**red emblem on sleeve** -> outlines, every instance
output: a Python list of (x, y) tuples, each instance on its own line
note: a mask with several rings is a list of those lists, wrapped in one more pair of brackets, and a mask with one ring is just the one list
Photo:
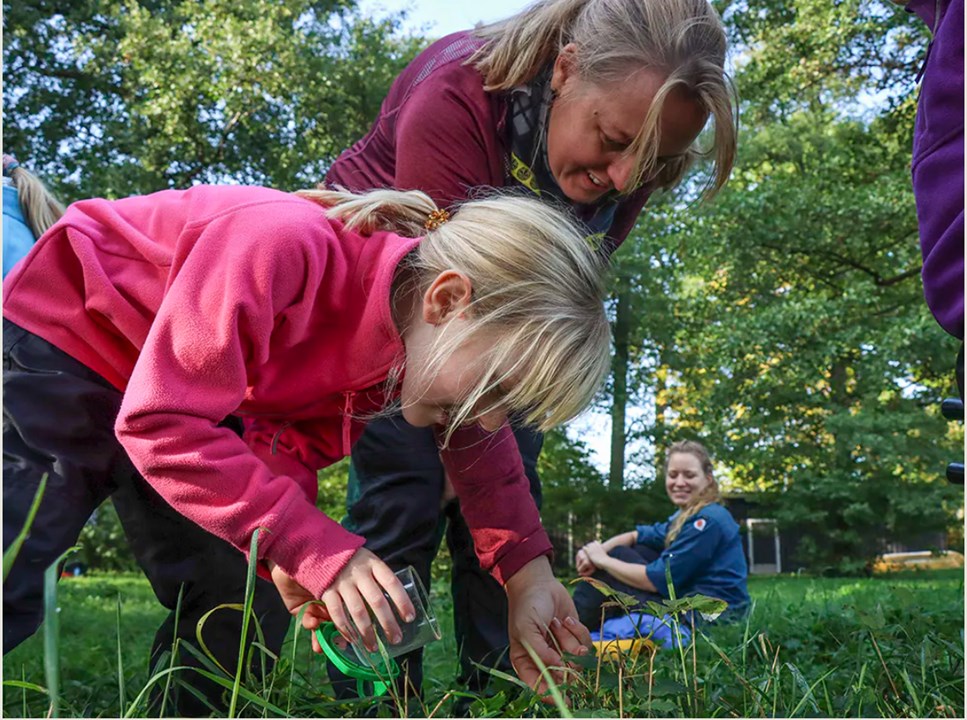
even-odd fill
[(696, 530), (701, 531), (707, 526), (707, 522), (704, 518), (700, 518), (694, 521), (693, 525)]

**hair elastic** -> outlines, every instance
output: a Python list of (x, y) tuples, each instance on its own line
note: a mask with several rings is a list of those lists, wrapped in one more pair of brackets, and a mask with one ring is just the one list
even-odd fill
[(9, 176), (12, 171), (20, 166), (19, 162), (11, 155), (3, 154), (3, 174)]
[(444, 209), (436, 209), (430, 213), (424, 224), (425, 228), (429, 231), (435, 230), (448, 221), (450, 217), (450, 213)]

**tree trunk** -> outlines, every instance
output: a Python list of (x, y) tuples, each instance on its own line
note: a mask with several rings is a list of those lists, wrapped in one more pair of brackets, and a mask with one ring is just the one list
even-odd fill
[(621, 286), (617, 293), (616, 315), (613, 330), (615, 352), (612, 365), (613, 389), (610, 469), (609, 474), (609, 489), (613, 491), (621, 490), (623, 485), (626, 439), (625, 435), (626, 419), (626, 409), (628, 398), (627, 382), (629, 361), (629, 338), (632, 326), (630, 289)]

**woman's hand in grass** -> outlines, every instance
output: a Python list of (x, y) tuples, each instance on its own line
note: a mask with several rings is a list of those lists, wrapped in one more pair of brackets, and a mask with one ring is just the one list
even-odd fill
[(547, 668), (559, 668), (551, 671), (552, 678), (558, 683), (564, 680), (562, 652), (577, 655), (586, 654), (591, 644), (589, 631), (577, 619), (577, 613), (569, 593), (553, 576), (548, 559), (543, 556), (531, 561), (509, 579), (505, 587), (509, 603), (510, 659), (520, 679), (539, 693), (545, 693), (548, 687), (538, 664), (527, 650), (528, 646)]

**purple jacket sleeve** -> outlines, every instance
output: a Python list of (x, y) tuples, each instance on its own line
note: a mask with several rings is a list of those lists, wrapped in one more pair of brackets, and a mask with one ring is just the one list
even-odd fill
[(924, 67), (914, 134), (912, 172), (923, 259), (922, 277), (926, 302), (936, 319), (947, 332), (962, 340), (964, 336), (964, 64), (964, 27), (963, 0), (911, 0), (906, 9), (916, 13), (935, 33)]
[(481, 566), (503, 584), (528, 562), (552, 551), (551, 543), (542, 526), (536, 505), (531, 495), (516, 442), (509, 424), (496, 433), (487, 433), (476, 425), (463, 427), (453, 432), (448, 449), (441, 451), (441, 458), (459, 499), (461, 511), (470, 529)]

